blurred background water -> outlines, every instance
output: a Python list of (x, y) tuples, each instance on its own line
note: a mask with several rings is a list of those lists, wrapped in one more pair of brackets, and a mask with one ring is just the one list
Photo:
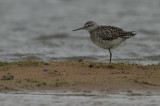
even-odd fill
[(109, 54), (107, 50), (104, 50), (94, 45), (89, 38), (88, 32), (82, 31), (72, 32), (73, 29), (83, 26), (86, 21), (91, 20), (95, 21), (99, 24), (106, 25), (111, 25), (120, 27), (127, 31), (135, 31), (138, 33), (135, 37), (128, 40), (124, 43), (118, 48), (113, 51), (113, 62), (123, 62), (141, 64), (155, 64), (160, 63), (160, 0), (0, 0), (0, 61), (15, 61), (24, 60), (29, 58), (33, 58), (46, 61), (54, 61), (58, 60), (62, 61), (71, 60), (76, 60), (81, 59), (94, 61), (107, 62), (109, 61)]

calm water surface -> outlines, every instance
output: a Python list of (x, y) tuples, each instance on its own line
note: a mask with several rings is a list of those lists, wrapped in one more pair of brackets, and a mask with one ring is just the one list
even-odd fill
[(128, 40), (124, 43), (118, 48), (113, 51), (113, 61), (116, 62), (132, 63), (141, 64), (155, 64), (160, 63), (160, 17), (160, 0), (0, 0), (0, 61), (15, 61), (24, 60), (30, 58), (34, 58), (39, 60), (52, 61), (61, 60), (59, 61), (73, 60), (77, 60), (81, 58), (87, 60), (105, 62), (109, 62), (109, 55), (108, 51), (97, 47), (93, 44), (89, 38), (89, 34), (84, 31), (72, 32), (73, 29), (81, 27), (86, 21), (91, 20), (95, 21), (100, 24), (105, 25), (114, 25), (122, 28), (127, 31), (135, 30), (138, 34), (137, 36)]
[(29, 93), (18, 93), (4, 94), (0, 94), (0, 106), (159, 106), (160, 102), (160, 95), (156, 93), (157, 94), (143, 93), (126, 93), (108, 94), (96, 92), (89, 93), (77, 92), (35, 92), (31, 92)]

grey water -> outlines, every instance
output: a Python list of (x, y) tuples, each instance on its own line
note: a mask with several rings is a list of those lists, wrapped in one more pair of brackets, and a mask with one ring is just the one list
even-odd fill
[(133, 63), (138, 64), (156, 64), (160, 63), (160, 8), (160, 0), (0, 0), (0, 61), (5, 61), (9, 62), (14, 61), (21, 61), (30, 58), (34, 58), (39, 60), (48, 61), (66, 61), (82, 59), (91, 61), (108, 62), (109, 60), (109, 54), (107, 50), (104, 50), (94, 45), (89, 38), (88, 32), (82, 31), (72, 32), (73, 29), (83, 26), (86, 21), (91, 20), (95, 21), (99, 24), (106, 25), (111, 25), (116, 26), (122, 28), (127, 31), (135, 31), (138, 33), (135, 37), (128, 40), (116, 49), (112, 50), (113, 54), (113, 62)]
[(159, 106), (160, 102), (160, 95), (157, 93), (153, 95), (154, 94), (146, 93), (128, 93), (124, 92), (116, 93), (108, 93), (92, 92), (88, 93), (80, 92), (71, 92), (67, 91), (69, 92), (38, 92), (20, 93), (11, 93), (7, 94), (1, 93), (0, 96), (0, 106)]

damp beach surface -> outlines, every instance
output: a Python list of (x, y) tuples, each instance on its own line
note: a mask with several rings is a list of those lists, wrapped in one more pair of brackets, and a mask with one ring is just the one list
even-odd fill
[(81, 60), (78, 62), (56, 62), (50, 63), (38, 61), (33, 61), (13, 62), (9, 63), (5, 62), (1, 62), (0, 65), (0, 90), (1, 92), (10, 91), (33, 90), (62, 90), (81, 91), (85, 90), (86, 91), (90, 91), (95, 90), (108, 92), (125, 91), (139, 90), (142, 91), (159, 91), (160, 85), (159, 80), (160, 82), (160, 64), (156, 65), (149, 65), (147, 66), (134, 64), (114, 63), (110, 63), (88, 62), (84, 62)]
[(134, 105), (149, 106), (158, 106), (160, 97), (160, 82), (160, 65), (150, 65), (146, 66), (133, 64), (115, 63), (110, 63), (84, 62), (81, 60), (78, 62), (56, 62), (50, 63), (34, 61), (14, 62), (8, 63), (0, 62), (0, 85), (0, 100), (2, 106), (12, 106), (13, 104), (23, 106), (29, 105), (34, 106), (50, 106), (54, 104), (56, 106), (65, 106), (67, 105), (72, 106), (76, 105), (93, 106), (104, 106), (108, 105), (121, 106), (130, 106)]

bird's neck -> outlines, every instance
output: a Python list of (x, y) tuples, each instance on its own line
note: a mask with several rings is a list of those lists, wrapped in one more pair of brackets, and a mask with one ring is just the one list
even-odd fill
[(95, 26), (88, 30), (89, 34), (90, 33), (99, 27), (98, 26), (97, 24), (96, 26)]
[(88, 30), (89, 33), (92, 33), (96, 28), (97, 30), (98, 26), (99, 25), (93, 27), (93, 28)]

